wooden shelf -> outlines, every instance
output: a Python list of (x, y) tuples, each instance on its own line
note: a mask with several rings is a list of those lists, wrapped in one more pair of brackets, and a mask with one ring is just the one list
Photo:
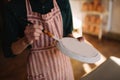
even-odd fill
[(93, 15), (97, 15), (101, 16), (108, 15), (108, 12), (103, 12), (91, 11), (82, 11), (83, 14), (87, 15), (88, 14)]
[(83, 33), (90, 34), (91, 35), (98, 36), (99, 33), (95, 33), (94, 31), (94, 33), (89, 31), (83, 31)]
[(101, 39), (103, 34), (103, 27), (104, 25), (105, 27), (104, 22), (108, 17), (108, 11), (105, 7), (104, 5), (103, 7), (102, 0), (98, 0), (98, 2), (96, 2), (93, 0), (84, 0), (82, 3), (81, 11), (82, 19), (82, 25), (83, 29), (82, 27), (83, 33), (84, 33), (92, 35), (98, 36), (99, 39)]
[(83, 26), (86, 24), (92, 26), (96, 26), (100, 27), (101, 25), (102, 24), (97, 24), (89, 22), (87, 23), (83, 22)]

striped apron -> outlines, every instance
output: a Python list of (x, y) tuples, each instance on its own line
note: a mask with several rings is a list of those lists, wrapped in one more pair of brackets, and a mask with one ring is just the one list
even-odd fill
[[(39, 40), (35, 41), (32, 45), (32, 47), (30, 51), (30, 53), (28, 57), (27, 71), (28, 75), (27, 76), (28, 80), (74, 80), (73, 75), (72, 69), (70, 61), (70, 59), (59, 51), (55, 46), (57, 41), (52, 38), (43, 33), (42, 33), (39, 38)], [(31, 6), (29, 0), (26, 0), (27, 15), (27, 19), (33, 23), (35, 24), (39, 24), (43, 26), (43, 28), (47, 30), (56, 36), (56, 37), (61, 38), (62, 38), (63, 34), (63, 28), (62, 21), (62, 17), (58, 6), (56, 0), (53, 0), (54, 8), (50, 10), (52, 11), (46, 14), (42, 14), (38, 13), (32, 11)]]

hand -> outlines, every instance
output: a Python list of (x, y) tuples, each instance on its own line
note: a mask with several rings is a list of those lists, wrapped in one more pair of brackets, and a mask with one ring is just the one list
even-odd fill
[(39, 39), (40, 35), (42, 32), (43, 27), (40, 25), (34, 24), (36, 25), (30, 25), (26, 26), (25, 31), (24, 29), (25, 36), (30, 44), (32, 44), (34, 41)]
[(84, 37), (78, 37), (77, 40), (82, 41), (86, 40), (85, 39)]
[[(84, 41), (86, 39), (83, 37), (80, 37), (76, 38), (76, 39), (80, 41)], [(72, 34), (70, 34), (67, 36), (74, 38), (75, 38)]]

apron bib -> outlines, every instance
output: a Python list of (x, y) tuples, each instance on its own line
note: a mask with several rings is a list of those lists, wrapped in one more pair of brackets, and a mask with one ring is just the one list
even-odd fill
[[(55, 42), (57, 41), (47, 35), (43, 33), (42, 33), (38, 40), (33, 43), (31, 48), (30, 53), (28, 57), (27, 72), (27, 76), (28, 80), (74, 80), (73, 76), (73, 72), (72, 71), (70, 59), (59, 51), (55, 46), (56, 45)], [(60, 10), (57, 4), (56, 0), (53, 0), (54, 8), (50, 10), (52, 11), (46, 14), (42, 14), (35, 12), (33, 12), (30, 4), (29, 0), (26, 0), (27, 18), (30, 21), (35, 24), (39, 24), (43, 26), (43, 28), (55, 35), (56, 37), (61, 38), (62, 38), (63, 34), (63, 32), (62, 17), (60, 11)]]

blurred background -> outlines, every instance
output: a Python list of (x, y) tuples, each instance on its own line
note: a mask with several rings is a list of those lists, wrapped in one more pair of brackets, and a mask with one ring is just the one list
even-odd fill
[[(75, 80), (120, 80), (120, 75), (119, 77), (120, 71), (120, 59), (119, 61), (120, 55), (120, 22), (119, 24), (120, 18), (120, 0), (70, 0), (70, 3), (72, 11), (73, 19), (73, 23), (74, 27), (73, 34), (75, 37), (83, 37), (93, 45), (100, 53), (102, 58), (101, 59), (101, 60), (93, 64), (84, 63), (73, 59), (71, 59), (72, 64), (75, 78)], [(26, 64), (27, 54), (22, 54), (13, 58), (4, 58), (3, 53), (1, 47), (1, 38), (0, 41), (0, 80), (27, 80), (25, 79), (26, 73)], [(5, 3), (11, 0), (0, 0), (0, 36), (3, 36), (1, 35), (3, 24), (3, 2)]]

